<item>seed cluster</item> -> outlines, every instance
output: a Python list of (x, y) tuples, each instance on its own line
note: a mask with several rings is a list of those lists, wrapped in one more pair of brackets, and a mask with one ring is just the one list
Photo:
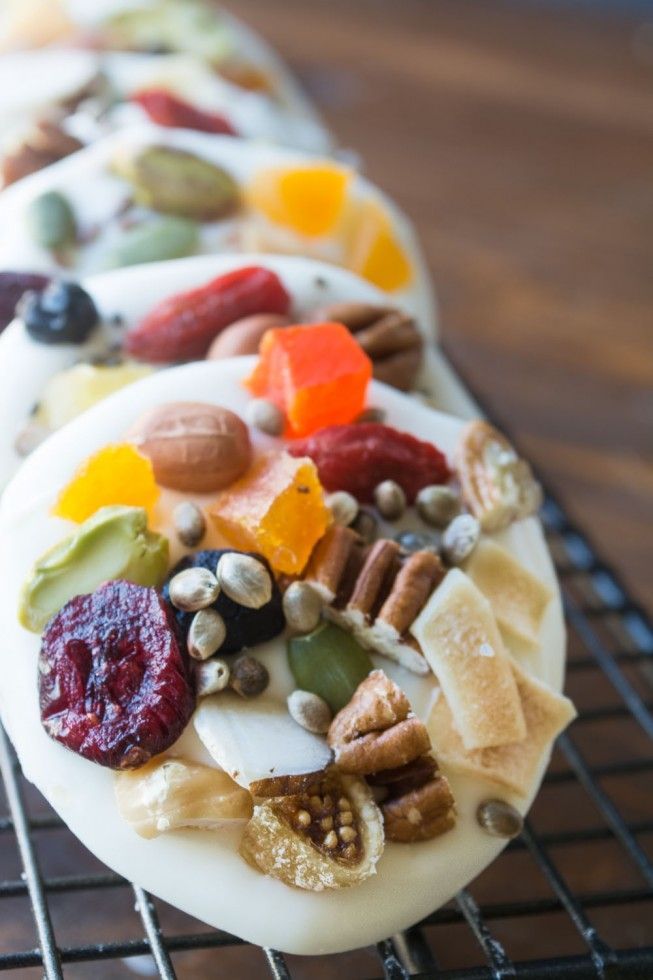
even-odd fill
[(354, 865), (362, 859), (362, 844), (359, 824), (350, 799), (336, 786), (331, 787), (326, 779), (322, 784), (311, 786), (306, 794), (285, 799), (278, 804), (286, 820), (295, 831), (310, 838), (312, 843), (320, 852), (344, 865)]
[(257, 696), (265, 690), (270, 682), (267, 669), (255, 658), (248, 656), (239, 657), (229, 669), (223, 660), (210, 661), (223, 646), (227, 637), (227, 626), (223, 617), (213, 606), (221, 593), (245, 609), (258, 610), (271, 601), (273, 589), (272, 577), (263, 563), (253, 556), (237, 552), (229, 552), (221, 554), (214, 572), (200, 565), (184, 569), (172, 577), (169, 583), (170, 602), (180, 611), (194, 613), (187, 635), (187, 646), (190, 656), (202, 665), (196, 669), (197, 694), (201, 696), (219, 692), (228, 685), (241, 696), (247, 698)]

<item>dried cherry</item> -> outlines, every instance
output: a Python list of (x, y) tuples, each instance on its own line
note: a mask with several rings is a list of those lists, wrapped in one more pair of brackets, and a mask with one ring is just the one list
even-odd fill
[(114, 769), (137, 768), (174, 743), (190, 719), (195, 703), (188, 665), (169, 606), (155, 590), (119, 580), (106, 583), (91, 594), (74, 597), (50, 620), (43, 636), (39, 662), (39, 698), (42, 723), (48, 735), (89, 760)]
[[(222, 592), (211, 607), (221, 614), (227, 628), (226, 638), (220, 648), (220, 655), (234, 653), (267, 641), (279, 634), (285, 628), (285, 618), (283, 613), (281, 595), (269, 565), (265, 558), (259, 554), (252, 552), (250, 554), (263, 564), (270, 573), (272, 580), (272, 597), (270, 601), (258, 609), (247, 608), (235, 602)], [(201, 567), (209, 570), (214, 573), (221, 555), (237, 549), (200, 550), (181, 559), (171, 571), (163, 588), (164, 598), (169, 599), (169, 582), (178, 573), (188, 568)], [(175, 609), (176, 618), (182, 634), (186, 638), (194, 614)]]
[(424, 486), (447, 482), (451, 474), (444, 454), (433, 445), (381, 423), (357, 423), (353, 424), (326, 427), (306, 439), (295, 441), (287, 449), (293, 456), (309, 456), (317, 466), (321, 483), (327, 491), (346, 490), (362, 502), (372, 502), (375, 486), (387, 479), (395, 480), (404, 491), (409, 502), (413, 503), (417, 494)]

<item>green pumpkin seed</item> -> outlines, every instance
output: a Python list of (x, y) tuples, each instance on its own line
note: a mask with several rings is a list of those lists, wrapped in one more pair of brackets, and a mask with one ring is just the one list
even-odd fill
[(125, 232), (110, 252), (107, 261), (107, 268), (116, 268), (185, 257), (195, 253), (199, 245), (199, 227), (195, 222), (176, 218), (168, 218), (144, 223)]
[(374, 667), (369, 656), (360, 646), (352, 636), (333, 624), (324, 623), (309, 634), (291, 638), (288, 643), (288, 662), (298, 688), (318, 695), (326, 701), (335, 714), (348, 703), (359, 685)]
[(74, 243), (76, 236), (76, 219), (71, 205), (66, 197), (56, 191), (51, 191), (38, 196), (29, 204), (26, 215), (28, 231), (34, 241), (43, 248), (54, 249), (65, 245)]
[(174, 148), (153, 146), (145, 149), (133, 156), (122, 157), (114, 161), (114, 171), (130, 183), (137, 203), (162, 213), (200, 220), (214, 220), (224, 217), (235, 209), (239, 200), (239, 188), (233, 178), (223, 169), (188, 152)]

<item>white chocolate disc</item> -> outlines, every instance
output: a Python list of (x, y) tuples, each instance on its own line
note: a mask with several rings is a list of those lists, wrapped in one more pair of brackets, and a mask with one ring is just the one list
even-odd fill
[(4, 132), (10, 122), (24, 121), (24, 116), (42, 112), (49, 107), (74, 96), (91, 82), (97, 70), (97, 58), (93, 53), (79, 50), (64, 51), (56, 49), (45, 49), (38, 52), (20, 52), (3, 55), (0, 61), (0, 147), (3, 141)]
[[(308, 165), (318, 158), (259, 142), (145, 125), (122, 130), (7, 188), (0, 197), (0, 269), (42, 271), (77, 278), (107, 270), (110, 250), (119, 243), (124, 232), (118, 219), (131, 192), (129, 183), (111, 172), (111, 163), (118, 156), (153, 145), (182, 149), (223, 167), (243, 187), (258, 173), (269, 168)], [(253, 251), (298, 255), (344, 265), (344, 237), (333, 234), (311, 239), (281, 226), (265, 222), (251, 207), (225, 219), (201, 223), (199, 253), (207, 254)], [(409, 221), (383, 193), (358, 174), (352, 173), (349, 195), (351, 200), (379, 206), (389, 215), (396, 237), (411, 263), (412, 279), (406, 287), (388, 293), (393, 302), (410, 310), (429, 329), (433, 328), (435, 315), (431, 288), (422, 254)], [(44, 192), (56, 190), (70, 201), (81, 229), (89, 233), (89, 241), (77, 247), (69, 265), (60, 265), (53, 253), (34, 243), (24, 217), (30, 202)], [(154, 217), (154, 212), (138, 209), (143, 218)]]
[[(328, 953), (368, 945), (411, 925), (447, 901), (495, 858), (506, 842), (488, 836), (474, 820), (478, 803), (500, 792), (490, 783), (448, 772), (457, 807), (456, 828), (429, 843), (387, 845), (375, 875), (358, 886), (333, 892), (310, 893), (292, 889), (255, 871), (237, 855), (240, 828), (216, 832), (176, 831), (148, 841), (139, 838), (117, 813), (111, 772), (79, 757), (47, 737), (40, 724), (36, 678), (39, 638), (20, 627), (16, 617), (20, 585), (35, 558), (69, 531), (71, 524), (48, 515), (58, 492), (87, 455), (120, 438), (143, 410), (170, 400), (205, 400), (244, 414), (248, 396), (240, 383), (253, 367), (254, 357), (201, 363), (165, 370), (112, 396), (52, 436), (28, 459), (6, 491), (0, 505), (0, 576), (4, 586), (0, 600), (3, 630), (0, 640), (0, 708), (24, 770), (83, 843), (105, 864), (191, 915), (252, 942), (299, 954)], [(526, 661), (527, 669), (559, 691), (564, 669), (564, 628), (554, 572), (538, 520), (530, 517), (496, 537), (556, 594), (546, 612), (541, 632), (541, 648)], [(455, 417), (438, 413), (387, 387), (373, 383), (368, 401), (387, 410), (388, 423), (433, 442), (451, 456), (463, 423)], [(283, 700), (292, 687), (282, 637), (254, 650), (271, 672), (272, 682), (267, 696)], [(406, 691), (418, 713), (426, 712), (436, 691), (433, 678), (420, 678), (380, 657), (375, 659)], [(206, 761), (189, 725), (176, 751)], [(544, 756), (526, 798), (511, 801), (523, 811), (528, 810), (548, 760)], [(164, 494), (160, 515), (172, 499)], [(153, 526), (163, 527), (161, 515)]]
[[(246, 90), (222, 78), (201, 61), (184, 54), (161, 55), (126, 52), (92, 52), (69, 48), (50, 48), (42, 50), (18, 52), (6, 55), (0, 60), (0, 153), (12, 150), (29, 132), (39, 118), (54, 111), (57, 124), (84, 143), (89, 143), (119, 128), (150, 122), (142, 106), (130, 100), (133, 95), (146, 89), (162, 89), (198, 109), (223, 115), (239, 136), (267, 141), (311, 152), (330, 154), (333, 149), (331, 139), (319, 118), (285, 68), (275, 75), (278, 90), (275, 95)], [(98, 92), (79, 106), (64, 111), (62, 104), (76, 96), (97, 77), (99, 72), (103, 78)]]
[[(371, 284), (340, 268), (298, 257), (253, 255), (198, 257), (116, 271), (88, 278), (84, 283), (104, 319), (119, 313), (125, 320), (125, 328), (132, 326), (161, 300), (177, 292), (194, 288), (225, 272), (252, 264), (269, 268), (278, 275), (292, 298), (292, 315), (300, 320), (318, 306), (340, 301), (357, 301), (381, 304), (389, 302), (387, 296)], [(16, 438), (28, 422), (31, 411), (41, 397), (46, 384), (54, 374), (94, 355), (106, 340), (107, 329), (98, 331), (83, 345), (45, 345), (32, 340), (21, 320), (15, 320), (0, 336), (0, 418), (4, 419), (0, 431), (0, 492), (22, 460), (15, 448)]]

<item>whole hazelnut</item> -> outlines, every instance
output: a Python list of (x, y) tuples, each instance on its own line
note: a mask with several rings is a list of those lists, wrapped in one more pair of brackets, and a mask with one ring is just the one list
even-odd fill
[(289, 317), (280, 314), (268, 313), (261, 313), (242, 318), (227, 326), (217, 337), (213, 342), (207, 354), (207, 359), (212, 360), (258, 353), (260, 342), (263, 336), (269, 329), (287, 326), (291, 321)]

